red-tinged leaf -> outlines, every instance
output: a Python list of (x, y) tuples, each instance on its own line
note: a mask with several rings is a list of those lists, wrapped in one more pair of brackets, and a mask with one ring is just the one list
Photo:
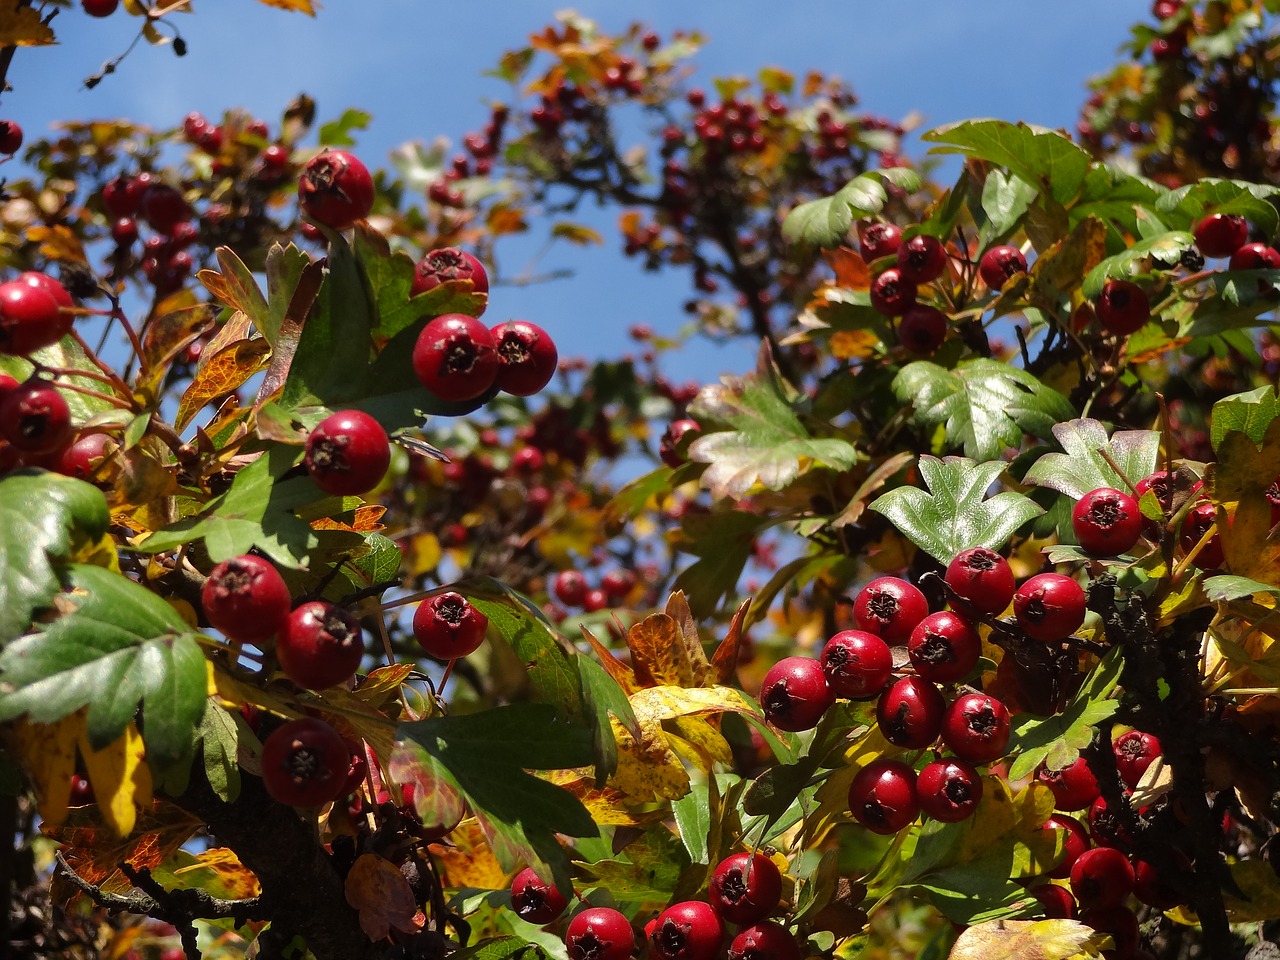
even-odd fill
[(652, 678), (646, 676), (647, 684), (639, 677), (633, 667), (615, 657), (611, 651), (597, 640), (589, 629), (582, 627), (582, 633), (597, 656), (602, 667), (628, 696), (643, 687), (651, 684)]
[(214, 399), (232, 393), (252, 377), (266, 369), (269, 363), (270, 348), (265, 339), (260, 337), (249, 340), (242, 340), (219, 352), (203, 365), (181, 399), (174, 426), (180, 430), (185, 429), (195, 415)]
[(869, 290), (871, 277), (870, 272), (863, 258), (850, 247), (842, 247), (823, 252), (823, 256), (835, 274), (835, 282), (838, 286), (851, 290)]
[(714, 651), (711, 661), (715, 682), (719, 684), (726, 684), (733, 678), (736, 672), (738, 655), (742, 640), (742, 631), (751, 602), (743, 601), (731, 620), (727, 634)]
[(361, 928), (373, 942), (388, 938), (392, 929), (407, 933), (414, 933), (421, 929), (425, 921), (415, 901), (412, 887), (396, 865), (376, 854), (368, 853), (358, 857), (346, 876), (344, 890), (347, 902), (358, 911)]

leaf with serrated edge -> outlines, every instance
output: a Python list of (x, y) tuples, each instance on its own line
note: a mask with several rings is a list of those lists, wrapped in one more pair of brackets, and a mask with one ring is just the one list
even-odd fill
[(910, 193), (920, 188), (919, 176), (903, 168), (892, 168), (887, 170), (867, 171), (852, 180), (832, 196), (800, 204), (789, 213), (783, 224), (784, 239), (791, 243), (804, 242), (820, 246), (832, 246), (842, 241), (855, 219), (876, 214), (884, 207), (888, 196), (881, 181), (887, 181)]
[(939, 145), (932, 148), (931, 153), (959, 153), (1008, 168), (1011, 172), (1044, 191), (1060, 204), (1067, 204), (1080, 191), (1091, 162), (1091, 156), (1062, 133), (1023, 123), (1015, 124), (1000, 120), (981, 119), (962, 121), (922, 133), (922, 141)]
[(949, 953), (948, 960), (1088, 960), (1102, 956), (1102, 950), (1112, 942), (1109, 936), (1075, 920), (1055, 919), (1051, 920), (992, 920), (969, 927), (962, 932)]
[(1255, 443), (1261, 443), (1271, 422), (1280, 416), (1280, 399), (1274, 386), (1266, 385), (1257, 389), (1223, 398), (1214, 403), (1212, 410), (1210, 435), (1211, 443), (1215, 450), (1229, 432), (1236, 431), (1243, 433)]
[[(1040, 457), (1023, 478), (1026, 483), (1050, 488), (1076, 499), (1097, 488), (1108, 487), (1130, 492), (1126, 479), (1133, 484), (1156, 470), (1161, 436), (1155, 430), (1116, 431), (1109, 439), (1105, 426), (1097, 420), (1084, 418), (1057, 424), (1053, 428), (1053, 435), (1066, 453), (1047, 453)], [(1101, 454), (1099, 450), (1106, 450), (1112, 462)], [(1116, 473), (1116, 467), (1123, 471), (1124, 477)]]

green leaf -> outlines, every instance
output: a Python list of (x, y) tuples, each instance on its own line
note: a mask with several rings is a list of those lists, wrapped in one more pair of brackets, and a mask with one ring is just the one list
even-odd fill
[(618, 902), (634, 902), (665, 903), (670, 902), (683, 873), (689, 868), (691, 861), (680, 840), (663, 823), (648, 826), (641, 837), (627, 844), (624, 857), (602, 859), (587, 864), (579, 863), (578, 868), (585, 876), (585, 882), (604, 888)]
[(909, 193), (920, 190), (921, 182), (918, 174), (905, 168), (890, 168), (881, 170), (871, 170), (857, 176), (832, 196), (800, 204), (787, 215), (783, 225), (783, 237), (790, 243), (803, 242), (818, 246), (833, 246), (842, 242), (856, 219), (871, 216), (883, 209), (888, 200), (888, 194), (883, 184), (887, 182)]
[(888, 518), (901, 533), (945, 566), (960, 552), (976, 546), (1000, 550), (1019, 526), (1040, 514), (1043, 510), (1023, 494), (1005, 490), (988, 499), (986, 494), (1005, 469), (1005, 463), (998, 461), (979, 463), (958, 456), (941, 460), (931, 456), (921, 456), (918, 469), (930, 492), (914, 487), (899, 487), (879, 497), (869, 507)]
[(1266, 236), (1274, 235), (1280, 225), (1280, 216), (1271, 200), (1280, 192), (1280, 188), (1247, 182), (1209, 178), (1205, 178), (1162, 195), (1156, 203), (1156, 210), (1170, 226), (1190, 231), (1203, 216), (1213, 213), (1235, 214), (1245, 217)]
[(1210, 432), (1212, 446), (1216, 450), (1228, 432), (1237, 431), (1243, 433), (1256, 444), (1261, 443), (1271, 422), (1280, 415), (1280, 400), (1274, 386), (1266, 385), (1253, 390), (1223, 398), (1213, 405)]
[[(100, 372), (96, 364), (89, 358), (80, 344), (69, 336), (56, 343), (33, 352), (29, 358), (0, 353), (0, 372), (12, 376), (20, 382), (25, 381), (35, 369), (33, 361), (46, 367), (90, 371), (96, 374)], [(104, 393), (104, 385), (99, 379), (73, 374), (58, 375), (55, 385), (68, 406), (72, 422), (81, 424), (104, 414), (128, 417), (126, 413), (110, 401), (82, 393), (80, 388)], [(110, 393), (110, 388), (105, 388), (105, 392)]]
[(992, 169), (987, 177), (982, 190), (982, 208), (989, 220), (988, 232), (992, 239), (1002, 238), (1013, 230), (1025, 214), (1038, 193), (1038, 189), (1032, 184), (1023, 179), (1006, 175), (1001, 169)]
[(318, 139), (321, 146), (332, 147), (345, 147), (354, 146), (356, 142), (351, 135), (351, 131), (367, 129), (368, 125), (372, 118), (370, 113), (349, 107), (337, 120), (323, 124), (319, 130)]
[(686, 539), (685, 550), (700, 558), (678, 575), (672, 589), (686, 592), (693, 614), (700, 619), (713, 613), (722, 599), (733, 595), (740, 577), (750, 555), (756, 535), (770, 523), (768, 519), (743, 511), (729, 509), (689, 515), (684, 520), (683, 534)]
[(938, 145), (930, 153), (956, 153), (985, 160), (1002, 167), (1045, 193), (1061, 204), (1066, 204), (1078, 194), (1091, 163), (1090, 155), (1061, 133), (1021, 123), (1013, 124), (998, 120), (971, 120), (943, 126), (924, 133), (921, 140)]
[[(1065, 452), (1042, 455), (1025, 475), (1024, 482), (1056, 490), (1076, 500), (1091, 490), (1103, 487), (1129, 491), (1132, 484), (1155, 471), (1159, 454), (1160, 436), (1159, 432), (1142, 430), (1118, 431), (1109, 439), (1104, 425), (1096, 420), (1084, 418), (1061, 423), (1053, 426), (1053, 434)], [(1111, 463), (1098, 451), (1107, 451)], [(1116, 466), (1123, 472), (1123, 476), (1116, 472)]]
[(708, 838), (712, 823), (711, 800), (707, 782), (693, 784), (689, 792), (682, 797), (672, 802), (672, 813), (678, 829), (679, 837), (688, 855), (690, 862), (709, 865)]
[(485, 940), (466, 948), (457, 950), (450, 954), (451, 960), (543, 960), (549, 955), (542, 947), (519, 936), (507, 935)]
[(1206, 578), (1202, 585), (1208, 599), (1214, 602), (1228, 602), (1260, 594), (1275, 596), (1280, 594), (1280, 588), (1240, 576), (1221, 575)]
[(110, 519), (104, 494), (91, 484), (54, 473), (35, 470), (21, 470), (0, 478), (0, 646), (16, 638), (28, 630), (35, 612), (50, 605), (60, 586), (50, 561), (66, 559), (77, 542), (97, 542), (106, 532)]
[(1147, 237), (1145, 230), (1150, 224), (1157, 227), (1155, 232), (1162, 233), (1168, 229), (1156, 221), (1149, 209), (1167, 189), (1153, 182), (1104, 163), (1095, 162), (1090, 166), (1080, 196), (1069, 210), (1072, 226), (1091, 215), (1107, 223), (1117, 223), (1130, 235)]
[(27, 714), (35, 722), (52, 723), (87, 705), (87, 733), (95, 750), (117, 739), (134, 718), (140, 701), (144, 710), (143, 734), (149, 763), (159, 771), (189, 759), (206, 703), (206, 660), (192, 633), (172, 606), (146, 588), (106, 568), (76, 564), (66, 568), (67, 593), (62, 599), (71, 609), (40, 632), (15, 640), (0, 655), (0, 720)]
[(1024, 432), (1046, 439), (1055, 424), (1074, 416), (1075, 411), (1066, 397), (1023, 370), (985, 357), (963, 362), (952, 371), (928, 361), (916, 361), (902, 368), (893, 381), (892, 389), (899, 401), (912, 405), (914, 422), (919, 425), (945, 424), (947, 439), (952, 446), (962, 446), (966, 456), (980, 460), (990, 460), (1002, 455), (1006, 448), (1021, 446)]
[[(280, 350), (282, 331), (286, 318), (305, 316), (312, 300), (314, 288), (310, 283), (304, 284), (304, 277), (316, 268), (310, 256), (292, 243), (286, 246), (276, 243), (269, 249), (266, 259), (267, 303), (260, 315), (254, 317), (255, 323), (274, 351)], [(295, 296), (306, 302), (294, 303)]]
[(1176, 263), (1184, 251), (1194, 246), (1194, 237), (1187, 231), (1168, 231), (1133, 243), (1123, 251), (1101, 261), (1083, 278), (1082, 293), (1086, 298), (1093, 299), (1099, 295), (1109, 279), (1129, 279), (1148, 270), (1147, 260), (1154, 259), (1166, 264)]
[(617, 770), (617, 746), (609, 721), (611, 715), (619, 720), (635, 738), (639, 738), (640, 732), (637, 718), (625, 692), (600, 664), (590, 657), (578, 656), (575, 660), (579, 673), (585, 710), (592, 717), (593, 745), (597, 784), (601, 785)]
[(232, 802), (238, 797), (240, 789), (240, 767), (238, 761), (238, 746), (242, 722), (219, 704), (214, 703), (208, 706), (202, 719), (197, 734), (201, 747), (205, 775), (215, 794), (225, 802)]

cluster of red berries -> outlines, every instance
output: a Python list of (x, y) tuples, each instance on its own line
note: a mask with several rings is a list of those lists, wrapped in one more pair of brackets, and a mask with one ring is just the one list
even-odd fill
[(466, 202), (464, 195), (455, 184), (459, 181), (471, 177), (486, 177), (492, 172), (494, 158), (501, 148), (505, 128), (509, 115), (509, 109), (504, 105), (495, 105), (492, 109), (489, 122), (482, 131), (469, 133), (462, 138), (466, 153), (459, 153), (452, 158), (450, 166), (439, 178), (431, 183), (427, 192), (428, 199), (444, 207), (453, 208), (462, 208)]
[(622, 604), (631, 598), (639, 580), (633, 570), (619, 568), (610, 570), (601, 576), (597, 587), (591, 587), (585, 575), (580, 571), (572, 569), (559, 571), (552, 580), (552, 592), (555, 598), (566, 607), (578, 607), (589, 613), (604, 609), (612, 604)]

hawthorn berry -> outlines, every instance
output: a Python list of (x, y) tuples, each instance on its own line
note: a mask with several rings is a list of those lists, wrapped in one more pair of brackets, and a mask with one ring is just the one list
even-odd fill
[[(1112, 807), (1103, 796), (1098, 796), (1090, 806), (1087, 815), (1089, 830), (1095, 845), (1129, 848), (1133, 842), (1133, 837), (1128, 825), (1128, 818), (1122, 810)], [(1121, 794), (1124, 806), (1128, 808), (1128, 790)]]
[[(62, 283), (47, 274), (36, 271), (23, 271), (17, 278), (18, 282), (25, 283), (43, 290), (51, 295), (60, 308), (67, 310), (73, 309), (75, 305), (70, 293)], [(67, 322), (69, 327), (72, 320), (68, 317)]]
[(1012, 245), (1002, 244), (987, 249), (980, 259), (978, 269), (983, 282), (993, 291), (998, 291), (1015, 275), (1027, 272), (1028, 268), (1025, 256), (1020, 249)]
[(1184, 6), (1184, 0), (1154, 0), (1152, 7), (1152, 14), (1158, 20), (1164, 20), (1178, 12)]
[(368, 761), (366, 757), (363, 741), (352, 740), (344, 737), (344, 743), (348, 749), (349, 759), (347, 775), (337, 794), (338, 797), (347, 797), (360, 788), (368, 773)]
[(47, 277), (48, 285), (20, 278), (0, 284), (0, 353), (26, 356), (39, 349), (56, 343), (71, 330), (74, 316), (62, 308), (53, 289), (55, 285), (67, 299), (67, 306), (71, 305), (70, 298), (60, 284)]
[(933, 354), (945, 341), (948, 325), (947, 315), (932, 305), (917, 302), (909, 305), (902, 313), (898, 323), (898, 338), (903, 347), (911, 353), (925, 356)]
[(983, 547), (974, 547), (961, 552), (949, 563), (944, 578), (951, 592), (968, 606), (978, 612), (992, 615), (1002, 613), (1013, 599), (1016, 587), (1015, 579), (1007, 560), (993, 550)]
[(371, 175), (363, 163), (353, 155), (343, 150), (326, 149), (307, 162), (300, 177), (298, 188), (299, 203), (305, 215), (316, 222), (335, 230), (345, 230), (368, 215), (372, 208), (375, 190)]
[(1133, 333), (1146, 324), (1150, 317), (1150, 301), (1145, 291), (1136, 283), (1126, 280), (1111, 280), (1105, 284), (1095, 305), (1095, 314), (1102, 328), (1107, 332), (1122, 336)]
[(0, 154), (13, 155), (19, 150), (23, 142), (24, 134), (22, 127), (15, 121), (9, 120), (0, 120)]
[(1073, 762), (1058, 770), (1054, 770), (1043, 764), (1038, 767), (1035, 775), (1036, 780), (1048, 786), (1055, 797), (1055, 809), (1067, 812), (1086, 810), (1100, 796), (1098, 783), (1084, 756), (1078, 756)]
[(898, 316), (904, 313), (909, 306), (917, 301), (918, 289), (915, 283), (908, 282), (897, 268), (889, 268), (878, 274), (870, 284), (869, 293), (870, 302), (873, 308), (880, 313), (889, 316)]
[(1118, 490), (1103, 487), (1092, 490), (1079, 499), (1072, 510), (1072, 529), (1082, 548), (1091, 555), (1111, 557), (1126, 553), (1134, 546), (1142, 535), (1143, 519), (1137, 500), (1128, 494)]
[(1086, 598), (1083, 588), (1072, 578), (1057, 573), (1042, 573), (1030, 578), (1019, 587), (1013, 598), (1015, 616), (1020, 627), (1029, 637), (1049, 643), (1053, 643), (1067, 639), (1083, 622), (1086, 610)]
[(280, 803), (297, 807), (318, 806), (338, 798), (340, 789), (345, 786), (350, 764), (350, 753), (342, 737), (330, 724), (316, 717), (301, 717), (285, 723), (269, 735), (264, 743), (261, 757), (263, 782), (269, 794)]
[(828, 683), (821, 664), (817, 660), (805, 657), (794, 656), (781, 659), (766, 673), (760, 691), (760, 702), (767, 720), (781, 730), (795, 732), (811, 729), (835, 700), (835, 694)]
[(84, 434), (62, 450), (56, 465), (56, 470), (63, 475), (92, 481), (99, 466), (119, 445), (109, 434), (96, 431)]
[(491, 331), (498, 359), (496, 382), (501, 390), (514, 396), (526, 397), (536, 394), (547, 385), (556, 372), (559, 354), (552, 338), (538, 325), (522, 320), (511, 320), (493, 327)]
[(82, 7), (87, 14), (94, 17), (105, 18), (115, 12), (119, 5), (119, 0), (81, 0)]
[(1143, 775), (1150, 766), (1162, 753), (1161, 743), (1154, 735), (1137, 730), (1129, 730), (1114, 740), (1112, 745), (1118, 771), (1122, 781), (1130, 788), (1136, 788)]
[(251, 553), (225, 560), (215, 565), (201, 588), (201, 601), (204, 614), (212, 626), (234, 641), (258, 645), (277, 633), (284, 625), (290, 614), (291, 599), (289, 590), (279, 571), (268, 561)]
[(1244, 244), (1231, 254), (1229, 264), (1229, 270), (1280, 269), (1280, 251), (1266, 244), (1257, 242)]
[(336, 496), (357, 496), (369, 492), (383, 479), (390, 462), (389, 442), (383, 427), (371, 416), (358, 410), (343, 410), (330, 415), (319, 423), (308, 436), (304, 461), (309, 474), (318, 487), (326, 493)]
[(907, 675), (894, 682), (879, 697), (876, 708), (877, 723), (885, 739), (898, 746), (910, 749), (921, 749), (934, 742), (940, 733), (946, 710), (945, 698), (934, 684), (918, 676)]
[(609, 606), (609, 596), (603, 589), (597, 588), (589, 588), (583, 598), (582, 605), (584, 612), (590, 613), (605, 609)]
[(683, 465), (686, 461), (686, 456), (682, 451), (700, 431), (700, 425), (690, 418), (682, 418), (672, 422), (664, 432), (659, 445), (659, 454), (664, 464), (674, 469)]
[(917, 774), (911, 766), (899, 760), (882, 757), (871, 761), (856, 773), (850, 786), (848, 796), (850, 812), (858, 823), (877, 834), (888, 835), (896, 833), (915, 820), (920, 808), (917, 792)]
[(866, 699), (879, 695), (889, 681), (893, 670), (893, 656), (888, 644), (879, 636), (862, 630), (846, 630), (833, 635), (824, 646), (819, 659), (828, 682), (836, 696), (857, 700)]
[(1053, 868), (1046, 872), (1046, 876), (1056, 879), (1065, 879), (1069, 877), (1071, 869), (1078, 857), (1091, 846), (1089, 835), (1084, 826), (1075, 818), (1055, 813), (1047, 819), (1043, 828), (1062, 831), (1065, 835), (1062, 839), (1063, 845), (1061, 858)]
[(553, 591), (558, 599), (568, 606), (578, 606), (582, 604), (588, 590), (588, 584), (585, 577), (579, 570), (564, 570), (557, 573), (553, 581)]
[(161, 233), (166, 234), (177, 225), (191, 217), (191, 209), (181, 192), (174, 187), (164, 183), (156, 182), (149, 186), (142, 195), (140, 203), (140, 212), (143, 219), (153, 228)]
[(458, 402), (473, 400), (493, 388), (501, 364), (493, 335), (488, 327), (475, 318), (455, 313), (437, 316), (423, 328), (416, 341), (412, 358), (413, 369), (418, 378), (431, 393), (445, 401)]
[(1135, 877), (1133, 868), (1125, 854), (1113, 847), (1099, 846), (1083, 851), (1075, 860), (1070, 869), (1070, 882), (1072, 891), (1081, 907), (1087, 910), (1120, 906), (1133, 890)]
[(942, 724), (941, 735), (943, 742), (951, 752), (963, 760), (976, 764), (989, 763), (1003, 756), (1007, 747), (1011, 728), (1010, 713), (1002, 702), (989, 694), (976, 692), (960, 696), (948, 707)]
[(1098, 932), (1110, 935), (1115, 945), (1116, 952), (1136, 949), (1139, 945), (1141, 938), (1139, 921), (1134, 912), (1122, 904), (1108, 907), (1096, 907), (1083, 910), (1079, 915), (1079, 921)]
[(567, 898), (554, 885), (546, 882), (531, 868), (524, 868), (513, 877), (510, 889), (512, 905), (518, 916), (527, 922), (539, 925), (543, 925), (551, 923), (560, 917), (567, 905)]
[(765, 919), (779, 906), (782, 888), (781, 873), (771, 859), (759, 852), (739, 852), (726, 857), (716, 866), (709, 881), (708, 898), (711, 905), (724, 920), (740, 925), (750, 925)]
[(896, 255), (901, 244), (902, 229), (892, 223), (877, 222), (859, 226), (860, 251), (865, 262), (869, 262), (883, 257)]
[(325, 601), (312, 601), (300, 605), (290, 613), (279, 633), (275, 647), (277, 659), (284, 673), (298, 685), (309, 689), (320, 690), (342, 683), (352, 677), (359, 665), (364, 653), (363, 632), (357, 620), (343, 608)]
[[(1217, 523), (1217, 506), (1209, 501), (1204, 501), (1195, 505), (1184, 518), (1180, 535), (1180, 544), (1184, 552), (1189, 553)], [(1215, 531), (1206, 541), (1193, 560), (1194, 565), (1201, 569), (1211, 570), (1222, 566), (1225, 560), (1220, 534)]]
[(74, 773), (71, 778), (70, 795), (68, 801), (68, 805), (73, 807), (84, 806), (94, 803), (96, 798), (91, 782), (87, 777), (79, 773)]
[(34, 376), (15, 388), (4, 393), (0, 403), (0, 433), (16, 449), (24, 455), (48, 454), (63, 447), (69, 442), (73, 432), (70, 410), (66, 400), (50, 381)]
[(929, 613), (927, 600), (917, 587), (898, 577), (879, 577), (866, 584), (855, 598), (853, 614), (859, 628), (882, 637), (891, 645), (905, 642), (917, 625)]
[(1045, 917), (1051, 919), (1074, 919), (1076, 915), (1076, 900), (1067, 887), (1052, 883), (1042, 883), (1031, 888), (1029, 892), (1041, 903)]
[(975, 667), (981, 654), (981, 637), (970, 621), (952, 611), (940, 611), (927, 616), (915, 627), (907, 641), (907, 653), (919, 677), (938, 684), (955, 683), (965, 678)]
[(947, 256), (945, 248), (939, 239), (927, 234), (917, 234), (901, 242), (896, 254), (897, 267), (902, 278), (911, 284), (921, 284), (930, 282), (940, 277), (946, 268)]
[(724, 922), (708, 902), (702, 901), (682, 901), (669, 907), (660, 914), (650, 936), (653, 953), (662, 960), (713, 960), (719, 951), (725, 935)]
[(590, 907), (578, 913), (570, 920), (564, 938), (570, 960), (629, 960), (635, 946), (633, 930), (625, 915), (615, 909), (607, 907)]
[(1249, 225), (1242, 216), (1229, 214), (1215, 213), (1200, 220), (1196, 225), (1193, 232), (1196, 246), (1202, 255), (1208, 258), (1228, 258), (1248, 242)]
[(612, 602), (621, 602), (630, 595), (636, 584), (638, 579), (635, 573), (628, 569), (615, 569), (607, 572), (601, 577), (600, 586)]
[[(472, 291), (477, 294), (488, 294), (489, 282), (485, 268), (474, 255), (454, 247), (446, 247), (430, 251), (415, 264), (414, 276), (409, 296), (417, 296), (443, 284), (468, 282)], [(483, 303), (477, 315), (483, 314)]]
[(953, 758), (945, 758), (927, 763), (919, 772), (917, 779), (917, 795), (922, 812), (936, 821), (948, 823), (961, 822), (974, 814), (983, 792), (983, 782), (978, 772), (972, 765)]
[(729, 960), (801, 960), (802, 953), (794, 938), (785, 926), (775, 921), (764, 921), (740, 930), (730, 943), (727, 954)]
[(437, 659), (447, 661), (467, 656), (475, 651), (485, 639), (489, 619), (464, 597), (456, 592), (448, 591), (428, 598), (420, 603), (414, 613), (412, 625), (416, 640), (427, 654)]

